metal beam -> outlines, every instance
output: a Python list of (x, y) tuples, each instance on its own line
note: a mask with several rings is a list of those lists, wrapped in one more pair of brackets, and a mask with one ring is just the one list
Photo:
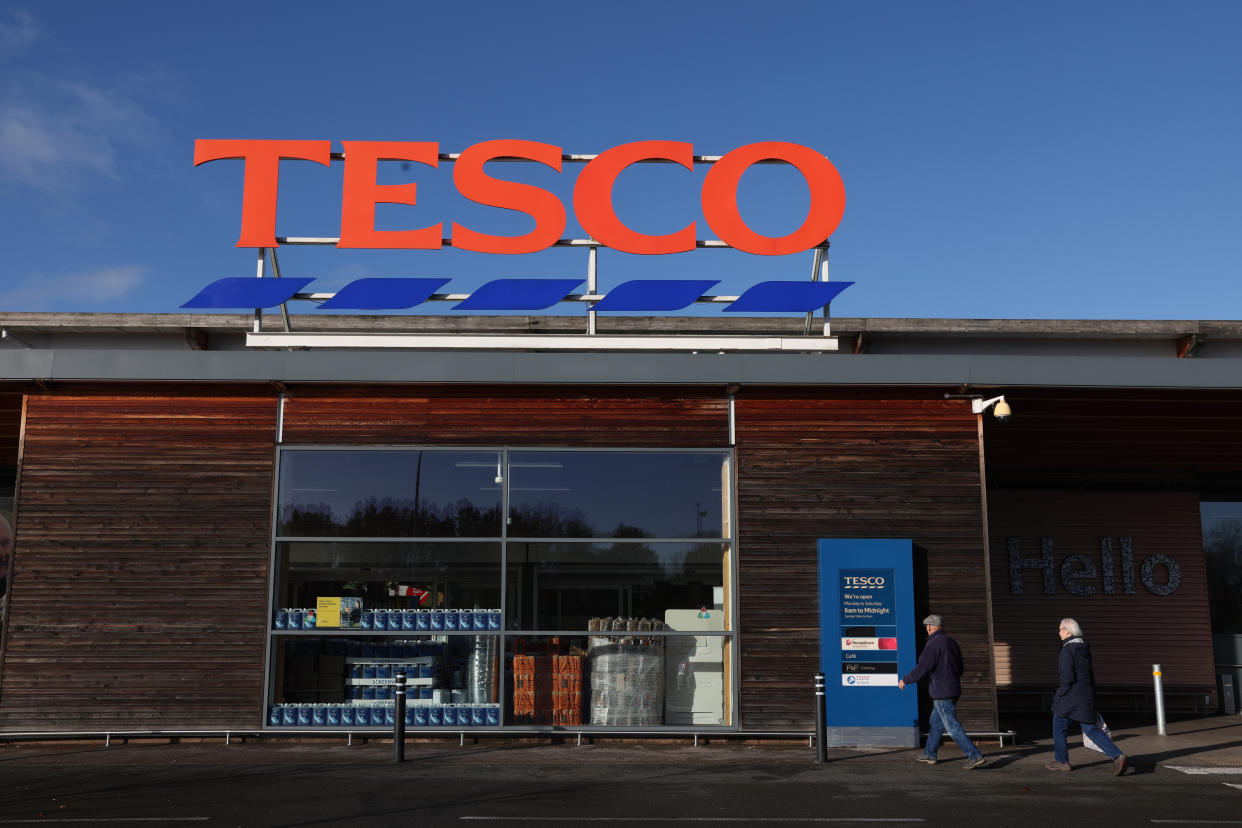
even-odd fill
[(795, 353), (836, 351), (838, 344), (835, 338), (809, 337), (683, 336), (533, 335), (473, 335), (253, 333), (247, 335), (246, 343), (249, 348), (405, 349), (450, 351), (477, 350), (558, 351), (767, 352)]

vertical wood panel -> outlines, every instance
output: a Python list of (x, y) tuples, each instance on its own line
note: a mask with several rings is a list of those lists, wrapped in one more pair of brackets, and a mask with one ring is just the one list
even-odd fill
[(17, 520), (9, 630), (0, 693), (0, 728), (16, 730), (255, 728), (260, 724), (275, 430), (275, 399), (270, 391), (162, 387), (158, 390), (98, 389), (30, 396)]
[(737, 401), (740, 608), (742, 655), (741, 720), (745, 730), (810, 729), (813, 725), (811, 678), (818, 669), (819, 637), (816, 539), (826, 537), (911, 538), (916, 549), (916, 612), (934, 611), (946, 617), (946, 630), (961, 643), (966, 663), (959, 717), (968, 728), (992, 730), (995, 726), (991, 655), (989, 650), (977, 422), (965, 401), (936, 399), (926, 393), (897, 391), (850, 395), (848, 391), (746, 392)]

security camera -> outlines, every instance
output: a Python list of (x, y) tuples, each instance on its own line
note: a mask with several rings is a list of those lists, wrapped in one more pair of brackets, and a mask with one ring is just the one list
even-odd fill
[(972, 413), (981, 414), (990, 407), (995, 406), (993, 413), (997, 420), (1002, 423), (1007, 422), (1010, 418), (1012, 412), (1003, 395), (986, 400), (977, 398), (972, 399)]

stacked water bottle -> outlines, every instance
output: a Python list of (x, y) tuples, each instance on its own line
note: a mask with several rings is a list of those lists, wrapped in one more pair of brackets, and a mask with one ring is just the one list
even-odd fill
[[(272, 705), (269, 711), (268, 727), (392, 727), (395, 723), (395, 708), (393, 700), (384, 700), (372, 704), (330, 703), (289, 703)], [(405, 725), (415, 727), (494, 727), (499, 725), (500, 712), (499, 704), (444, 704), (410, 701), (405, 708)]]
[[(373, 609), (362, 611), (359, 626), (361, 630), (419, 632), (452, 632), (456, 631), (487, 632), (499, 632), (501, 628), (501, 609)], [(308, 630), (316, 628), (316, 608), (282, 608), (275, 611), (274, 628), (280, 630)]]
[(470, 631), (500, 632), (501, 628), (501, 611), (496, 609), (375, 609), (362, 611), (360, 626), (362, 630), (435, 632)]
[(274, 618), (274, 629), (281, 629), (298, 630), (305, 629), (315, 629), (317, 621), (317, 610), (313, 608), (284, 608), (276, 610)]

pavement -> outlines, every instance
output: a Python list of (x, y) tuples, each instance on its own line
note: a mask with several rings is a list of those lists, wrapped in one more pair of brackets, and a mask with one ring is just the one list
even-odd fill
[[(391, 757), (393, 750), (391, 738), (355, 734), (351, 746), (343, 733), (338, 736), (291, 738), (275, 736), (232, 737), (228, 747), (220, 737), (132, 738), (112, 737), (111, 748), (104, 747), (102, 738), (55, 741), (5, 741), (0, 733), (0, 762), (23, 759), (56, 758), (60, 761), (103, 761), (107, 755), (120, 762), (135, 754), (119, 749), (130, 745), (174, 755), (216, 756), (218, 762), (277, 760), (287, 750), (309, 750), (318, 760), (349, 762), (351, 756), (380, 752)], [(1182, 761), (1211, 766), (1242, 767), (1242, 715), (1222, 715), (1169, 721), (1162, 736), (1153, 722), (1117, 720), (1110, 723), (1115, 744), (1136, 764), (1147, 765)], [(460, 747), (457, 733), (434, 739), (409, 738), (406, 749), (406, 757), (413, 762), (421, 755), (435, 755), (439, 761), (469, 762), (504, 751), (520, 750), (527, 761), (572, 762), (578, 739), (573, 733), (552, 739), (531, 739), (492, 737), (468, 738)], [(985, 756), (1004, 756), (1009, 763), (1045, 763), (1052, 760), (1051, 718), (1031, 717), (1008, 721), (1006, 726), (1017, 733), (1017, 744), (1007, 738), (1003, 746), (996, 741), (978, 740), (978, 744)], [(700, 737), (696, 750), (726, 758), (749, 752), (767, 761), (800, 764), (814, 761), (815, 751), (806, 741)], [(581, 748), (650, 764), (677, 763), (682, 751), (693, 744), (692, 739), (636, 740), (608, 737), (591, 740), (584, 736)], [(828, 763), (906, 761), (912, 749), (864, 748), (833, 748), (828, 751)], [(1079, 729), (1070, 725), (1071, 765), (1102, 762), (1103, 755), (1081, 748)], [(941, 762), (949, 763), (965, 758), (947, 736), (940, 749)]]
[[(1129, 757), (1139, 764), (1152, 765), (1183, 762), (1234, 767), (1242, 767), (1242, 715), (1222, 715), (1218, 716), (1189, 718), (1167, 722), (1165, 735), (1160, 735), (1154, 722), (1133, 718), (1109, 717), (1114, 742)], [(1018, 747), (1024, 751), (1028, 759), (1039, 758), (1044, 762), (1050, 761), (1052, 748), (1051, 719), (1049, 715), (1046, 720), (1041, 717), (1021, 719), (1011, 727), (1018, 732)], [(1071, 765), (1102, 760), (1102, 755), (1082, 749), (1078, 727), (1070, 725)], [(986, 755), (990, 750), (981, 746)]]
[(562, 741), (503, 739), (409, 741), (404, 762), (395, 764), (390, 740), (253, 738), (134, 740), (0, 743), (0, 826), (42, 824), (158, 825), (184, 822), (249, 827), (508, 824), (685, 826), (689, 823), (874, 825), (887, 823), (966, 826), (1082, 825), (1242, 825), (1242, 715), (1170, 721), (1163, 737), (1150, 722), (1111, 722), (1115, 741), (1131, 760), (1120, 780), (1104, 756), (1081, 748), (1077, 734), (1070, 737), (1073, 773), (1052, 773), (1042, 767), (1053, 757), (1049, 723), (1039, 719), (1018, 724), (1018, 744), (978, 743), (990, 762), (983, 768), (963, 773), (964, 756), (950, 741), (942, 746), (937, 766), (912, 762), (913, 749), (831, 749), (824, 764), (806, 743), (715, 739), (695, 747), (690, 739), (649, 742), (603, 739), (579, 746), (573, 736)]

